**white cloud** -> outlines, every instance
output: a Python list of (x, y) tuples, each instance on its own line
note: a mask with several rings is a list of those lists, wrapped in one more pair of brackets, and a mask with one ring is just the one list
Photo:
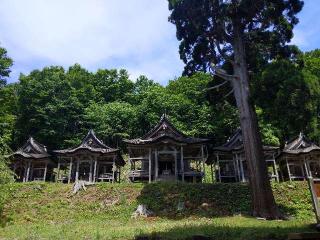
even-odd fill
[[(41, 62), (66, 66), (76, 63), (80, 64), (91, 69), (106, 67), (97, 65), (105, 61), (112, 65), (112, 59), (123, 59), (123, 67), (137, 73), (140, 72), (151, 76), (156, 80), (164, 82), (182, 70), (182, 65), (178, 56), (178, 43), (175, 38), (175, 27), (167, 21), (169, 14), (166, 0), (41, 0), (0, 0), (0, 41), (9, 53), (16, 63), (14, 71), (26, 69), (31, 70), (36, 67), (42, 66)], [(129, 58), (136, 63), (135, 67), (130, 63)], [(159, 49), (164, 50), (159, 54)]]

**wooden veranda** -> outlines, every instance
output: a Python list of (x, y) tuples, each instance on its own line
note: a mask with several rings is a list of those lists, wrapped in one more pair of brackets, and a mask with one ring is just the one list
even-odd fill
[(175, 128), (173, 124), (169, 120), (165, 113), (161, 118), (159, 123), (150, 131), (142, 137), (140, 138), (129, 140), (125, 140), (129, 154), (129, 161), (131, 168), (129, 175), (129, 177), (132, 181), (139, 180), (146, 180), (150, 182), (154, 181), (169, 180), (176, 180), (197, 182), (202, 181), (205, 173), (205, 162), (208, 156), (207, 153), (206, 143), (208, 139), (195, 138), (187, 136)]
[(112, 148), (106, 145), (100, 140), (96, 136), (93, 130), (90, 130), (79, 146), (73, 148), (61, 150), (55, 150), (54, 152), (58, 158), (58, 164), (56, 181), (66, 182), (69, 183), (75, 181), (82, 180), (90, 182), (103, 181), (112, 181), (110, 182), (120, 181), (120, 169), (125, 163), (120, 153), (120, 150)]
[(30, 137), (25, 144), (10, 156), (10, 167), (15, 174), (16, 181), (24, 182), (35, 181), (48, 181), (52, 179), (53, 171), (55, 164), (53, 160), (52, 162), (51, 156), (48, 152), (46, 146), (38, 142), (32, 137)]

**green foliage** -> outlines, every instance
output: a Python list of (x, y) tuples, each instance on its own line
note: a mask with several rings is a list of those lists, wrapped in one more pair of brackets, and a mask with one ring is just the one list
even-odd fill
[(306, 68), (302, 68), (298, 65), (285, 60), (279, 60), (271, 63), (262, 71), (261, 76), (257, 77), (253, 85), (253, 89), (255, 102), (261, 109), (260, 118), (263, 125), (269, 125), (271, 130), (273, 126), (276, 130), (274, 131), (278, 138), (284, 141), (296, 135), (302, 131), (314, 138), (319, 135), (318, 128), (319, 124), (318, 115), (320, 91), (320, 78), (314, 75)]
[(293, 28), (298, 22), (296, 15), (303, 8), (303, 1), (297, 0), (291, 0), (287, 1), (283, 0), (265, 1), (249, 0), (231, 1), (209, 0), (168, 0), (171, 13), (169, 21), (176, 25), (177, 33), (177, 37), (180, 42), (179, 52), (181, 58), (185, 64), (185, 69), (184, 74), (189, 74), (199, 71), (209, 71), (211, 63), (218, 64), (222, 64), (230, 58), (233, 59), (235, 46), (242, 39), (246, 54), (245, 58), (250, 70), (256, 70), (267, 64), (269, 60), (284, 56), (289, 57), (291, 52), (296, 52), (296, 48), (286, 45), (293, 36)]
[[(6, 148), (17, 149), (31, 135), (51, 149), (55, 149), (73, 146), (79, 142), (90, 128), (94, 129), (101, 138), (109, 145), (123, 147), (120, 143), (122, 139), (142, 136), (159, 121), (159, 117), (165, 112), (169, 115), (171, 120), (180, 130), (189, 135), (199, 137), (213, 137), (216, 145), (224, 143), (239, 126), (238, 113), (233, 100), (223, 97), (226, 93), (225, 89), (207, 92), (206, 88), (215, 82), (209, 74), (196, 73), (188, 77), (183, 76), (170, 81), (167, 86), (162, 86), (141, 75), (136, 82), (130, 81), (128, 72), (124, 70), (99, 70), (95, 73), (90, 72), (77, 64), (66, 70), (57, 66), (47, 67), (41, 70), (36, 70), (27, 75), (21, 75), (19, 83), (6, 85), (0, 89), (0, 148)], [(296, 135), (299, 131), (303, 131), (315, 140), (320, 141), (318, 112), (320, 108), (319, 93), (319, 77), (318, 50), (300, 55), (299, 59), (294, 63), (282, 60), (272, 62), (257, 72), (252, 82), (253, 98), (256, 105), (263, 139), (265, 144), (278, 145), (280, 140), (283, 141)]]
[(87, 122), (96, 132), (100, 136), (104, 136), (104, 141), (110, 144), (111, 143), (120, 146), (122, 139), (128, 139), (136, 134), (138, 126), (138, 120), (137, 109), (129, 103), (125, 102), (110, 102), (112, 103), (102, 104), (92, 103), (85, 111), (85, 116), (84, 118)]
[(169, 115), (172, 122), (185, 133), (192, 136), (215, 136), (219, 142), (223, 142), (237, 126), (237, 112), (227, 103), (218, 108), (212, 106), (206, 96), (206, 88), (211, 79), (209, 75), (201, 73), (188, 77), (181, 77), (169, 82), (168, 86), (164, 87), (143, 76), (139, 77), (136, 82), (130, 81), (128, 73), (124, 70), (99, 70), (95, 73), (89, 72), (76, 64), (66, 71), (61, 67), (48, 67), (41, 70), (36, 70), (25, 76), (21, 74), (20, 81), (15, 87), (16, 91), (14, 108), (9, 111), (14, 116), (13, 121), (15, 129), (15, 139), (10, 139), (14, 148), (20, 146), (30, 134), (52, 149), (72, 146), (78, 143), (90, 128), (94, 129), (103, 140), (110, 145), (122, 147), (121, 140), (141, 136), (151, 129), (159, 120), (160, 116), (165, 112)]
[(11, 71), (10, 69), (13, 63), (12, 59), (7, 55), (7, 50), (3, 48), (0, 47), (0, 88), (2, 88), (6, 83), (6, 78), (10, 76), (9, 75)]

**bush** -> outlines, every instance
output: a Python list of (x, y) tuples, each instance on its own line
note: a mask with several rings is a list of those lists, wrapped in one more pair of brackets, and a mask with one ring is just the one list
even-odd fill
[(0, 156), (0, 185), (12, 182), (14, 181), (14, 174), (9, 168), (7, 164), (7, 160), (2, 156)]

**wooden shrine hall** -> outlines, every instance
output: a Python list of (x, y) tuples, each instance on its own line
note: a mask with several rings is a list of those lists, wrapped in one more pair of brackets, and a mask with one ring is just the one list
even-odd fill
[(16, 181), (24, 182), (33, 181), (48, 181), (52, 180), (53, 172), (54, 166), (55, 168), (55, 163), (51, 159), (51, 155), (47, 151), (47, 147), (41, 144), (31, 137), (30, 137), (24, 145), (19, 149), (11, 155), (9, 156), (10, 160), (10, 167), (16, 175)]
[(120, 181), (120, 167), (124, 166), (125, 163), (120, 153), (120, 150), (109, 147), (97, 138), (93, 130), (90, 130), (86, 136), (82, 141), (81, 144), (73, 148), (61, 150), (55, 150), (54, 152), (58, 158), (58, 167), (56, 181), (67, 182), (82, 180), (91, 182), (102, 181)]
[(279, 166), (280, 170), (281, 177), (283, 181), (288, 180), (290, 181), (295, 180), (304, 180), (308, 177), (312, 177), (320, 180), (320, 147), (315, 144), (308, 139), (304, 134), (300, 133), (298, 137), (286, 143), (281, 153), (276, 159)]
[(127, 145), (129, 156), (129, 161), (131, 169), (129, 173), (129, 178), (131, 181), (140, 180), (148, 180), (148, 182), (166, 180), (178, 180), (192, 182), (201, 182), (204, 176), (205, 162), (208, 155), (206, 145), (208, 139), (195, 138), (187, 136), (174, 127), (165, 114), (161, 118), (159, 123), (155, 127), (142, 137), (140, 138), (129, 140), (124, 140)]
[[(214, 182), (213, 175), (215, 170), (216, 181), (221, 182), (246, 182), (249, 180), (247, 164), (244, 151), (241, 129), (238, 129), (235, 133), (226, 143), (221, 146), (212, 148), (207, 164), (211, 166), (212, 179)], [(277, 167), (275, 159), (279, 152), (279, 147), (269, 146), (263, 146), (264, 156), (268, 169), (270, 179), (274, 179), (279, 182), (279, 176)]]

